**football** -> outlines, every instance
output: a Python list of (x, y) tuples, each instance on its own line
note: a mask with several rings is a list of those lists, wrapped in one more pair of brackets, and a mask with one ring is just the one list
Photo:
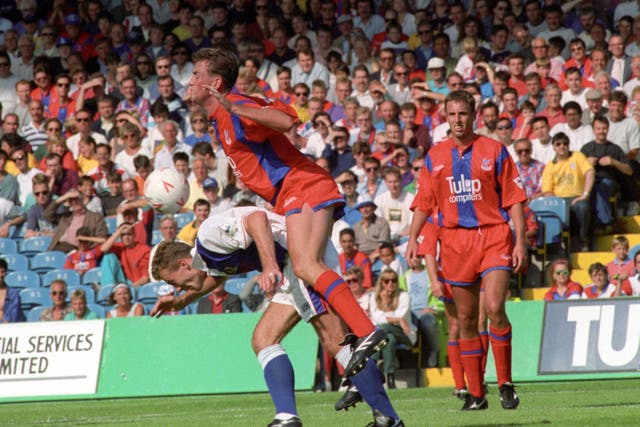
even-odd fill
[(160, 213), (173, 214), (180, 211), (189, 198), (189, 185), (185, 176), (176, 170), (169, 168), (165, 168), (155, 171), (150, 174), (145, 181), (144, 190), (144, 195), (149, 205)]

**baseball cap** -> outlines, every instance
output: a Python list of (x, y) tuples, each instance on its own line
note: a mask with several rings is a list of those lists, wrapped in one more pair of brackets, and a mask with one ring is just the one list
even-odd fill
[(445, 68), (445, 63), (443, 59), (437, 57), (433, 57), (428, 61), (428, 65), (427, 67), (428, 69), (432, 69)]
[(585, 99), (590, 100), (597, 100), (602, 98), (602, 95), (599, 90), (595, 89), (590, 89), (586, 92), (585, 97)]
[(71, 38), (59, 37), (58, 38), (56, 41), (56, 46), (60, 46), (67, 45), (71, 46), (72, 44)]
[(65, 25), (79, 25), (80, 23), (80, 19), (78, 15), (76, 14), (70, 14), (66, 16), (65, 21)]
[(371, 197), (367, 194), (361, 194), (363, 195), (359, 195), (357, 199), (357, 203), (355, 207), (357, 209), (368, 206), (373, 206), (375, 210), (376, 207), (377, 209), (377, 206), (373, 201)]
[(351, 15), (347, 14), (344, 14), (337, 18), (336, 23), (339, 24), (352, 21), (352, 19)]
[(214, 178), (208, 177), (206, 178), (205, 178), (202, 184), (202, 187), (205, 188), (218, 188), (219, 186), (217, 180)]

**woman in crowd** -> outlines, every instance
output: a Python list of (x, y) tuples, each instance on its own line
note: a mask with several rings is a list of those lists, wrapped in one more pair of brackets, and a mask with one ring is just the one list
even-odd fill
[(125, 317), (140, 316), (144, 315), (145, 310), (143, 305), (139, 303), (132, 303), (132, 296), (130, 288), (125, 284), (122, 283), (115, 286), (112, 291), (109, 300), (110, 304), (114, 304), (114, 307), (106, 313), (106, 318)]
[(551, 282), (552, 286), (547, 292), (544, 297), (545, 300), (555, 300), (580, 299), (583, 292), (582, 286), (578, 283), (571, 280), (571, 267), (569, 261), (563, 258), (554, 261), (549, 268)]
[(72, 311), (67, 314), (64, 318), (64, 320), (93, 320), (98, 318), (96, 314), (87, 308), (86, 294), (83, 289), (75, 289), (71, 295), (71, 305)]

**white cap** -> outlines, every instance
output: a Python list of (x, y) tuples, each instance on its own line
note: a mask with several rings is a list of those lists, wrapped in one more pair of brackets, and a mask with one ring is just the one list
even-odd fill
[(445, 68), (445, 64), (444, 60), (438, 57), (432, 57), (428, 62), (427, 70), (428, 69), (432, 69)]

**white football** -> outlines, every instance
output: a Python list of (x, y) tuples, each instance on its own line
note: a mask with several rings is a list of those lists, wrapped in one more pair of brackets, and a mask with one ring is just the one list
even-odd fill
[(168, 168), (153, 171), (145, 180), (144, 189), (144, 195), (149, 205), (160, 213), (173, 214), (180, 211), (189, 198), (189, 185), (185, 176), (176, 170)]

